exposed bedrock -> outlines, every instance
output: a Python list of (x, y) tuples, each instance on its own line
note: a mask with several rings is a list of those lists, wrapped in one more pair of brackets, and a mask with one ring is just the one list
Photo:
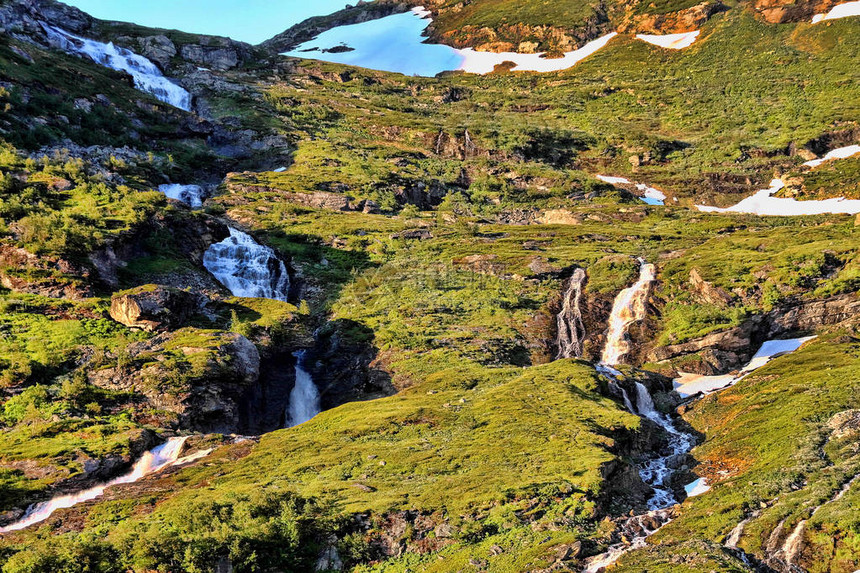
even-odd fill
[(762, 315), (753, 316), (737, 327), (709, 334), (699, 339), (680, 344), (643, 350), (641, 357), (642, 362), (656, 362), (667, 361), (684, 357), (684, 371), (708, 375), (727, 372), (737, 368), (748, 361), (763, 342), (770, 339), (815, 332), (818, 328), (856, 320), (860, 315), (860, 298), (855, 294), (847, 294), (821, 300), (796, 302), (782, 306)]
[(365, 326), (350, 320), (337, 320), (324, 325), (317, 334), (317, 344), (315, 350), (310, 354), (306, 365), (319, 389), (322, 409), (326, 410), (348, 402), (375, 399), (393, 395), (396, 391), (390, 375), (385, 369), (376, 349), (373, 344), (373, 332)]

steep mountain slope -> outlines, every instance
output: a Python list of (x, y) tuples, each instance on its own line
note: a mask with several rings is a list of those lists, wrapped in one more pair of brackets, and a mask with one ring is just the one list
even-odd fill
[[(789, 184), (780, 193), (803, 198), (856, 197), (856, 157), (807, 167), (801, 164), (858, 141), (857, 17), (811, 25), (806, 15), (830, 8), (822, 3), (708, 8), (697, 43), (680, 51), (664, 50), (623, 35), (572, 69), (550, 74), (495, 73), (418, 78), (274, 56), (272, 51), (332, 25), (407, 9), (406, 5), (376, 2), (307, 23), (262, 46), (97, 20), (47, 0), (0, 3), (0, 77), (3, 103), (0, 162), (0, 561), (3, 571), (582, 571), (607, 549), (618, 548), (618, 571), (853, 571), (860, 567), (856, 527), (858, 368), (860, 229), (854, 216), (835, 214), (786, 218), (699, 212), (693, 204), (734, 204), (778, 174)], [(675, 31), (691, 6), (480, 1), (433, 4), (435, 37), (451, 43), (497, 49), (564, 49), (605, 30)], [(166, 438), (189, 435), (171, 463), (17, 530), (30, 504), (94, 486), (121, 475)], [(122, 68), (136, 54), (150, 59), (158, 76), (191, 94), (187, 111), (170, 105), (122, 71), (108, 69), (82, 52), (79, 39), (59, 43), (43, 24), (113, 46)], [(715, 394), (685, 399), (673, 390), (672, 377), (736, 373), (768, 339), (819, 336)], [(297, 378), (313, 380), (322, 413), (297, 427), (286, 428)], [(621, 176), (660, 187), (667, 205), (645, 204), (635, 183), (612, 185), (596, 175)], [(620, 364), (599, 364), (613, 320), (622, 320)], [(650, 262), (657, 278), (626, 306), (622, 295)], [(581, 352), (559, 352), (557, 332), (571, 319)], [(712, 489), (689, 499), (685, 486), (703, 476)], [(655, 486), (680, 503), (654, 510)], [(666, 467), (666, 479), (657, 483), (640, 469)], [(687, 436), (693, 451), (673, 451), (676, 435)]]

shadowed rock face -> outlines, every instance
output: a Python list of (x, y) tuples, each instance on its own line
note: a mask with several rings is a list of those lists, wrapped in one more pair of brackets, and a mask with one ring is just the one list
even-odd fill
[(200, 300), (198, 296), (182, 290), (161, 286), (148, 285), (138, 288), (131, 292), (119, 293), (113, 296), (111, 302), (110, 314), (113, 319), (129, 327), (142, 329), (151, 332), (159, 330), (168, 330), (180, 327), (200, 305)]

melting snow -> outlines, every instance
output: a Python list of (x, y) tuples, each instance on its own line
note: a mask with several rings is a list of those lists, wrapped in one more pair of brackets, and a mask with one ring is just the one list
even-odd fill
[(645, 195), (639, 198), (644, 202), (651, 205), (664, 205), (666, 195), (661, 191), (657, 189), (641, 183), (634, 183), (623, 177), (617, 177), (600, 175), (596, 175), (597, 179), (613, 185), (635, 185), (636, 189)]
[(815, 338), (815, 336), (801, 338), (766, 341), (747, 365), (736, 375), (704, 376), (686, 373), (681, 373), (681, 377), (675, 380), (675, 389), (682, 398), (687, 398), (698, 393), (708, 394), (726, 388), (735, 384), (752, 372), (760, 368), (778, 356), (796, 351), (804, 343)]
[(833, 8), (826, 14), (817, 14), (813, 16), (812, 23), (817, 23), (826, 20), (830, 20), (843, 18), (851, 16), (860, 16), (860, 0), (857, 1), (849, 2), (838, 5)]
[(702, 494), (710, 490), (711, 488), (707, 483), (706, 478), (699, 478), (684, 487), (688, 498), (689, 497), (694, 497)]
[(467, 72), (479, 74), (486, 74), (492, 72), (495, 67), (505, 62), (511, 62), (515, 64), (513, 71), (551, 72), (564, 70), (572, 67), (577, 63), (601, 49), (617, 34), (613, 32), (605, 35), (586, 44), (577, 50), (567, 53), (561, 58), (545, 58), (543, 54), (526, 54), (510, 52), (495, 53), (491, 52), (479, 52), (469, 48), (457, 51), (466, 58), (458, 69)]
[(558, 58), (544, 58), (542, 54), (535, 54), (479, 52), (470, 48), (461, 50), (444, 45), (426, 43), (425, 31), (431, 22), (428, 18), (430, 12), (418, 7), (408, 12), (357, 24), (337, 27), (324, 32), (312, 40), (304, 43), (283, 55), (302, 58), (312, 57), (321, 60), (402, 74), (432, 77), (442, 72), (458, 70), (478, 74), (486, 74), (492, 72), (496, 66), (508, 62), (514, 63), (514, 71), (550, 72), (567, 69), (604, 47), (616, 33), (610, 33)]
[(779, 198), (771, 196), (786, 186), (781, 179), (773, 179), (768, 189), (760, 190), (731, 207), (724, 208), (696, 205), (699, 211), (706, 212), (729, 213), (729, 212), (754, 214), (764, 216), (789, 216), (831, 214), (853, 214), (860, 213), (860, 200), (847, 200), (843, 198), (837, 198), (821, 200), (807, 200), (801, 201), (791, 198)]
[(695, 41), (700, 33), (700, 30), (690, 32), (664, 35), (657, 35), (637, 34), (636, 38), (645, 42), (665, 48), (678, 50), (691, 46)]
[(167, 79), (151, 61), (127, 49), (114, 46), (112, 42), (106, 44), (77, 36), (59, 28), (42, 24), (50, 40), (66, 51), (86, 56), (98, 64), (117, 70), (126, 72), (132, 76), (137, 89), (151, 94), (159, 100), (189, 112), (191, 105), (191, 96), (189, 92)]
[(805, 162), (803, 165), (814, 168), (828, 161), (848, 158), (860, 153), (860, 145), (852, 145), (846, 147), (838, 148), (830, 151), (822, 158)]

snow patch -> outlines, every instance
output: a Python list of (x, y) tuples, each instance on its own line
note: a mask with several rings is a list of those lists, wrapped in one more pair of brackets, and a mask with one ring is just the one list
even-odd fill
[(456, 50), (465, 58), (458, 70), (479, 74), (486, 74), (492, 72), (497, 66), (506, 62), (511, 62), (515, 64), (511, 71), (552, 72), (568, 69), (604, 47), (618, 33), (612, 32), (588, 43), (574, 51), (565, 53), (562, 58), (546, 58), (544, 53), (534, 54), (526, 54), (510, 52), (495, 53), (491, 52), (478, 52), (471, 48)]
[(88, 57), (97, 64), (130, 74), (137, 89), (151, 94), (158, 99), (185, 111), (190, 111), (191, 103), (191, 96), (189, 92), (164, 77), (158, 67), (148, 59), (122, 47), (117, 47), (112, 43), (103, 43), (74, 35), (60, 28), (42, 24), (50, 41), (65, 51)]
[(847, 200), (843, 198), (837, 198), (821, 200), (807, 200), (801, 201), (791, 198), (779, 198), (771, 196), (784, 187), (785, 183), (779, 179), (773, 179), (768, 189), (760, 190), (731, 207), (724, 208), (696, 205), (697, 209), (702, 212), (725, 213), (744, 213), (765, 216), (792, 216), (830, 214), (855, 214), (860, 213), (860, 200)]
[(617, 33), (610, 33), (558, 58), (545, 58), (543, 54), (535, 54), (479, 52), (472, 49), (457, 49), (444, 45), (426, 43), (425, 31), (430, 24), (430, 12), (420, 6), (408, 12), (366, 22), (334, 28), (282, 55), (300, 58), (312, 57), (320, 60), (409, 75), (431, 77), (446, 71), (462, 71), (479, 74), (491, 73), (500, 63), (511, 62), (515, 71), (550, 72), (568, 69), (605, 46)]
[(835, 149), (827, 153), (824, 157), (803, 163), (803, 165), (813, 168), (817, 167), (826, 162), (833, 160), (848, 158), (860, 153), (860, 145), (853, 145)]
[(644, 202), (651, 205), (664, 205), (666, 195), (661, 191), (657, 189), (641, 183), (634, 183), (623, 177), (606, 176), (602, 175), (596, 175), (597, 179), (613, 185), (634, 185), (638, 191), (642, 192), (643, 196), (639, 198)]
[(682, 372), (680, 377), (674, 381), (675, 391), (683, 398), (688, 398), (698, 393), (707, 394), (732, 386), (754, 371), (762, 367), (776, 357), (796, 351), (805, 343), (815, 338), (815, 336), (808, 337), (767, 341), (760, 348), (747, 365), (742, 368), (735, 376), (731, 374), (714, 376), (704, 376)]
[(690, 32), (664, 35), (657, 35), (637, 34), (635, 38), (657, 46), (669, 49), (675, 49), (677, 50), (689, 47), (694, 43), (701, 31), (698, 30)]
[(831, 20), (854, 16), (860, 16), (860, 0), (858, 0), (837, 5), (825, 14), (817, 14), (813, 16), (812, 23), (817, 23), (826, 20)]
[(711, 486), (707, 484), (706, 478), (699, 478), (694, 481), (688, 484), (684, 488), (688, 498), (697, 496), (707, 492), (711, 489)]

